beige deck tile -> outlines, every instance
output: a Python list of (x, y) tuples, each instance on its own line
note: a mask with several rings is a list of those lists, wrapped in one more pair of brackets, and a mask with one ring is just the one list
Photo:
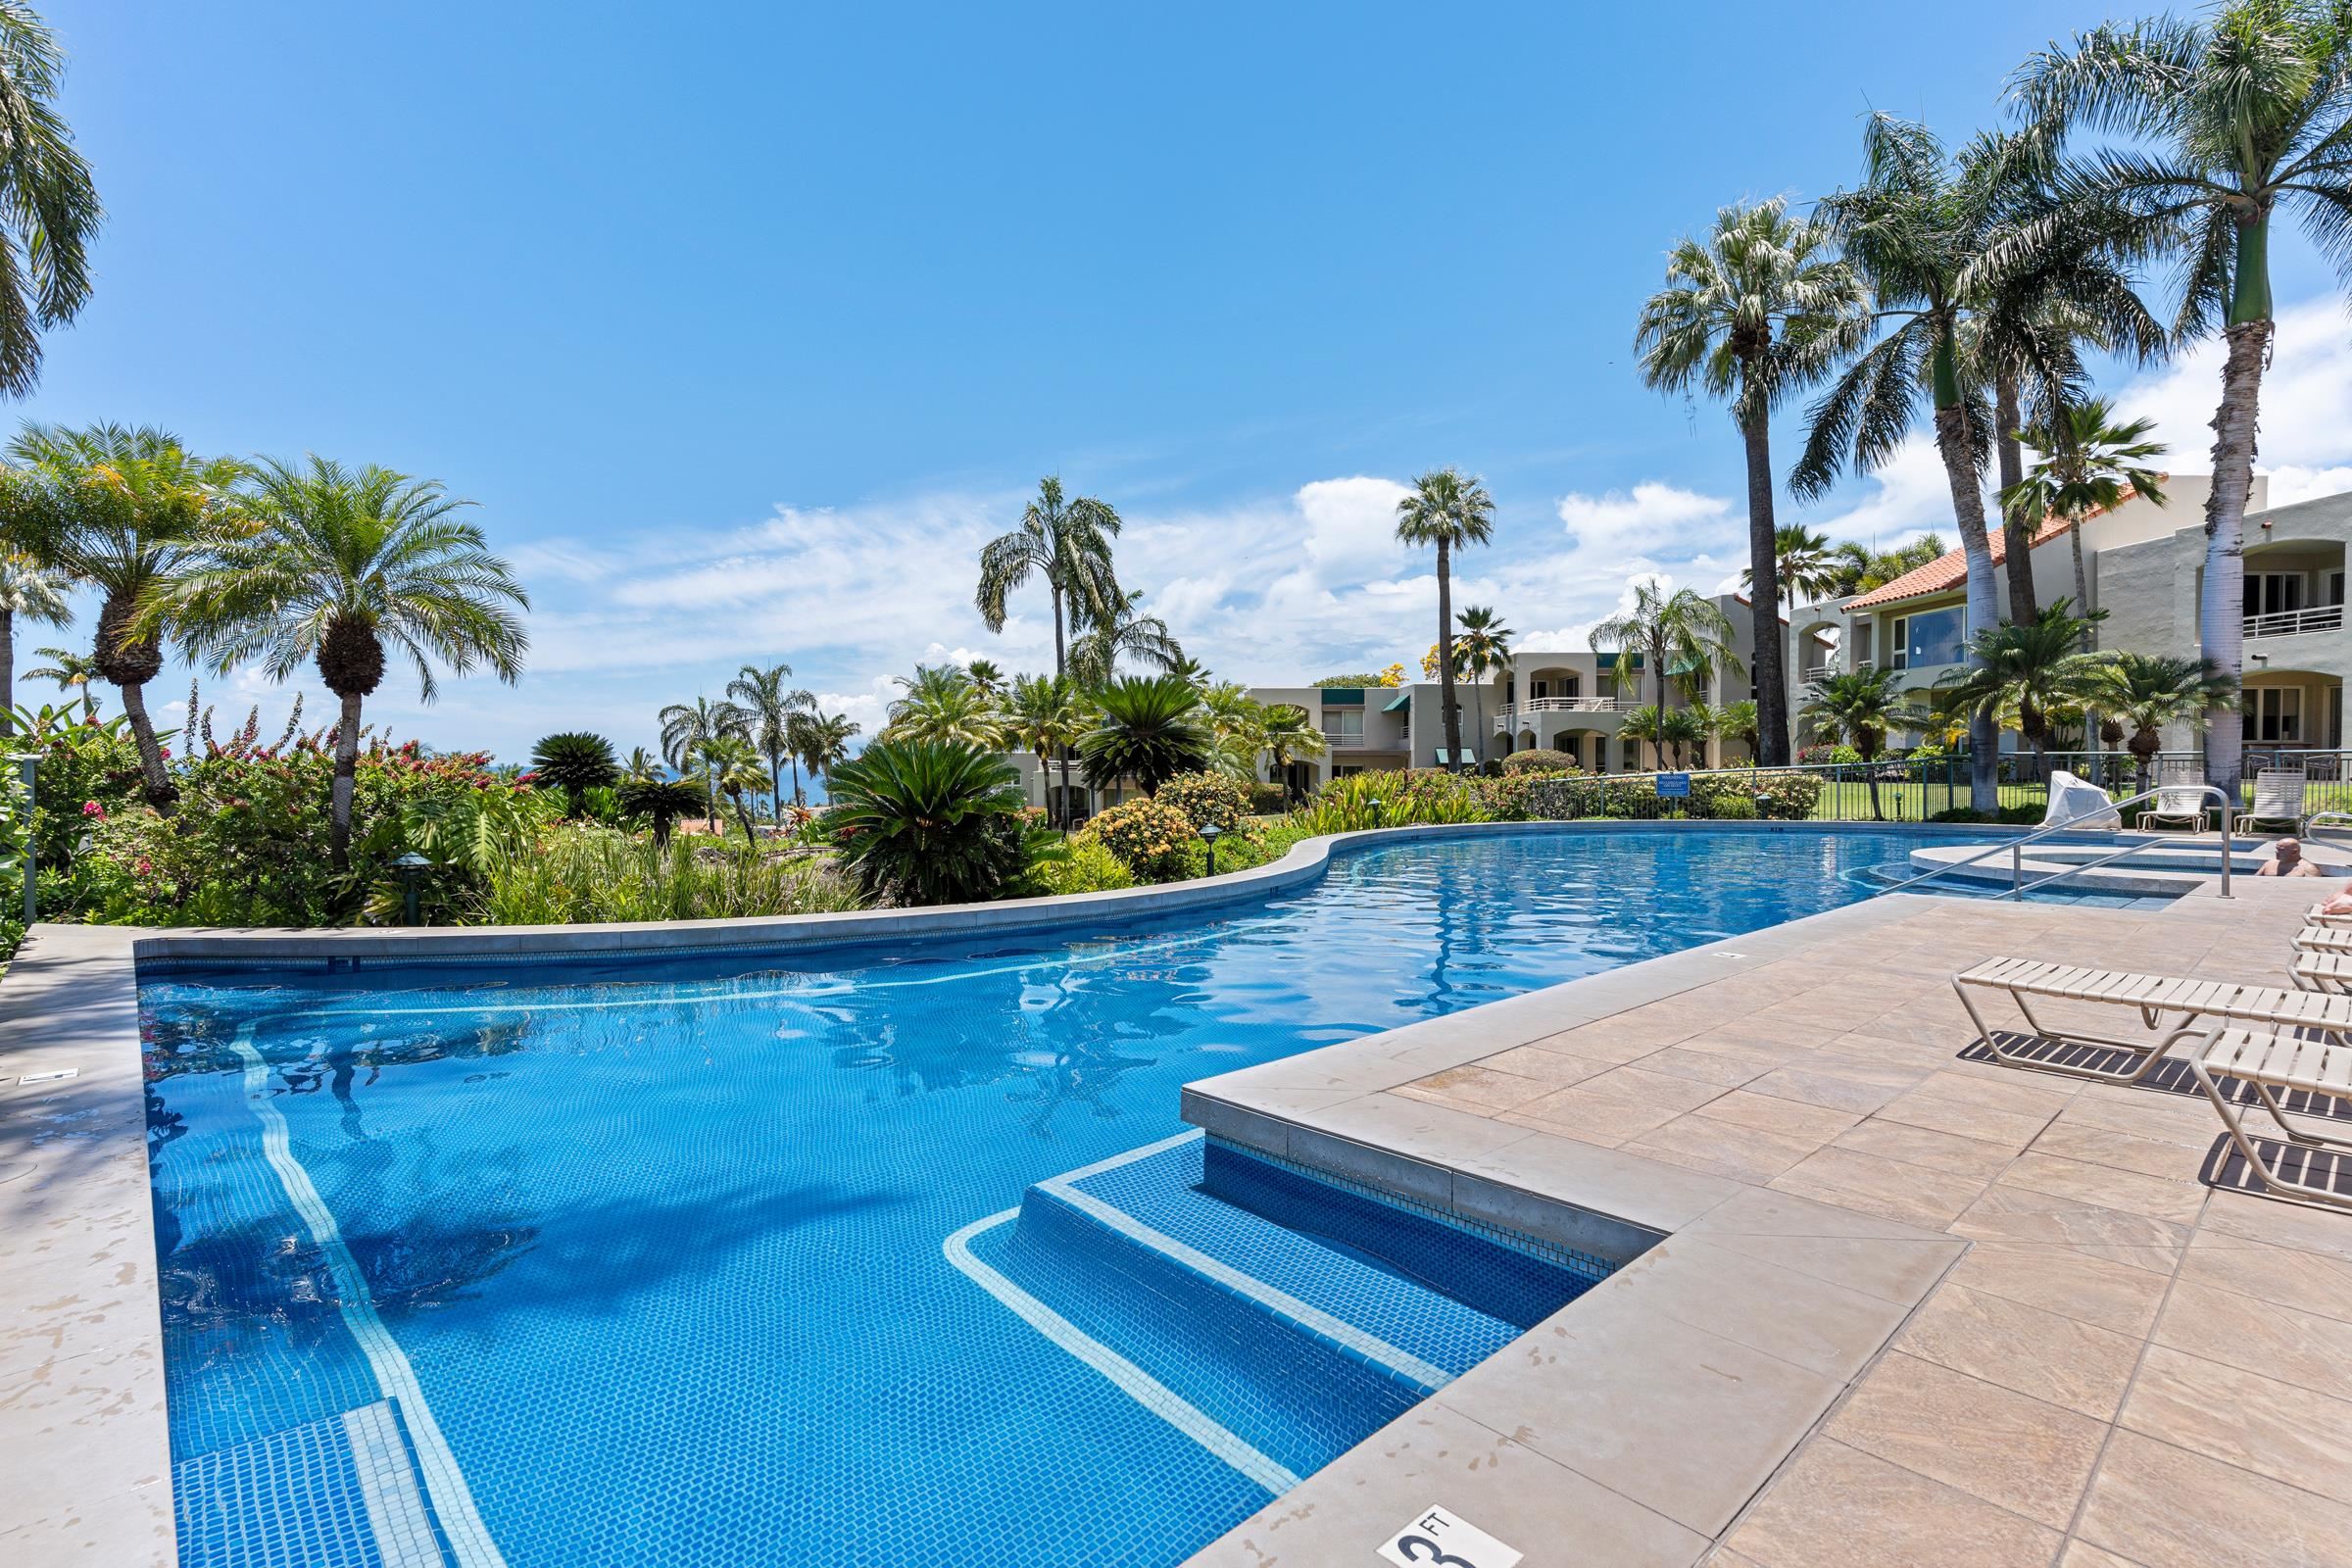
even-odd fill
[(1947, 1283), (2049, 1311), (2134, 1338), (2144, 1338), (2156, 1320), (2168, 1284), (2167, 1275), (2068, 1248), (1984, 1242), (1975, 1245), (1947, 1276)]
[(2203, 1152), (2223, 1131), (2219, 1118), (2201, 1095), (2176, 1094), (2148, 1089), (2126, 1090), (2096, 1085), (2087, 1086), (2062, 1112), (2051, 1128), (2072, 1127), (2101, 1128)]
[(1446, 1102), (1479, 1109), (1511, 1109), (1552, 1092), (1555, 1086), (1472, 1063), (1435, 1074), (1392, 1092), (1402, 1093), (1419, 1092), (1420, 1097), (1434, 1097)]
[(1971, 1494), (1830, 1439), (1817, 1439), (1807, 1446), (1731, 1536), (1726, 1546), (1768, 1568), (2047, 1568), (2061, 1541), (2059, 1533)]
[(2249, 1195), (2216, 1191), (2203, 1219), (2203, 1230), (2352, 1260), (2352, 1216)]
[(1536, 1129), (1611, 1149), (1676, 1118), (1680, 1112), (1669, 1106), (1650, 1105), (1606, 1095), (1589, 1094), (1580, 1087), (1558, 1091), (1518, 1109), (1498, 1113), (1496, 1119), (1512, 1125)]
[(1638, 1064), (1615, 1067), (1570, 1089), (1569, 1093), (1597, 1095), (1645, 1105), (1653, 1105), (1679, 1112), (1690, 1110), (1727, 1093), (1722, 1086), (1651, 1071)]
[(2058, 1529), (2066, 1528), (2089, 1480), (2106, 1433), (2105, 1423), (1898, 1351), (1878, 1362), (1824, 1428), (1838, 1440)]
[(2352, 1323), (2352, 1259), (2272, 1246), (2203, 1228), (2193, 1239), (2180, 1265), (2180, 1278)]
[(2150, 1568), (2319, 1568), (2352, 1562), (2352, 1508), (2132, 1432), (2114, 1433), (2079, 1526), (2079, 1537)]
[(2352, 1399), (2352, 1324), (2192, 1283), (2177, 1282), (2153, 1336), (2156, 1343), (2245, 1370), (2289, 1378), (2300, 1385), (2341, 1398)]
[(1648, 1038), (1616, 1027), (1617, 1019), (1611, 1018), (1588, 1024), (1531, 1042), (1537, 1048), (1557, 1054), (1575, 1056), (1609, 1065), (1617, 1065), (1636, 1060), (1674, 1042)]
[(1806, 1157), (1820, 1146), (1816, 1143), (1736, 1123), (1713, 1120), (1693, 1113), (1681, 1116), (1619, 1146), (1629, 1152), (1642, 1154), (1761, 1185)]
[(2352, 1403), (2299, 1386), (2156, 1346), (2150, 1348), (2118, 1421), (2122, 1426), (2342, 1502), (2352, 1502)]
[(1767, 1073), (1748, 1086), (1752, 1091), (1795, 1102), (1867, 1115), (1925, 1078), (1927, 1069), (1873, 1062), (1853, 1057), (1820, 1054)]
[(1802, 1162), (1773, 1179), (1770, 1187), (1931, 1228), (1946, 1225), (1983, 1190), (1983, 1183), (1835, 1147), (1822, 1149)]
[(2137, 1564), (2082, 1541), (2076, 1540), (2069, 1543), (2056, 1568), (2144, 1568), (2143, 1564)]
[(2012, 1163), (1998, 1179), (2001, 1185), (2085, 1200), (2183, 1226), (2193, 1226), (2204, 1204), (2208, 1190), (2192, 1182), (2161, 1178), (2029, 1151)]
[(2020, 1187), (1991, 1185), (1947, 1228), (1952, 1235), (1973, 1239), (2071, 1246), (2083, 1249), (2125, 1249), (2144, 1255), (2160, 1249), (2177, 1252), (2187, 1242), (2187, 1227), (2096, 1203)]
[(1714, 1120), (1730, 1122), (1807, 1142), (1815, 1148), (1825, 1145), (1857, 1120), (1856, 1113), (1829, 1107), (1812, 1105), (1743, 1089), (1717, 1098), (1696, 1108), (1695, 1113)]
[(1665, 1048), (1641, 1060), (1640, 1070), (1679, 1077), (1724, 1089), (1736, 1088), (1779, 1066), (1779, 1058), (1754, 1053), (1697, 1049), (1688, 1044)]
[(1833, 1141), (1836, 1146), (1984, 1182), (1991, 1181), (2017, 1156), (2008, 1148), (1908, 1124), (1872, 1118), (1844, 1132)]
[(1851, 1379), (1886, 1344), (1907, 1314), (1903, 1305), (1686, 1235), (1661, 1246), (1633, 1266), (1646, 1275), (1648, 1287), (1671, 1287), (1654, 1298), (1667, 1317), (1835, 1379)]
[(1927, 1301), (1894, 1342), (1897, 1349), (2102, 1421), (2113, 1419), (2140, 1351), (2140, 1341), (2059, 1314), (1947, 1282)]
[[(2032, 1152), (2101, 1165), (2177, 1182), (2195, 1182), (2204, 1153), (2214, 1139), (2194, 1148), (2185, 1148), (2178, 1143), (2068, 1120), (2063, 1112), (2036, 1140)], [(2216, 1138), (2222, 1133), (2216, 1117), (2210, 1130)]]
[(1554, 1088), (1567, 1087), (1607, 1070), (1606, 1063), (1535, 1046), (1521, 1046), (1482, 1059), (1476, 1065), (1544, 1083)]
[(1876, 1112), (1877, 1117), (1998, 1145), (2016, 1153), (2029, 1147), (2055, 1113), (2055, 1105), (2048, 1114), (2022, 1113), (1991, 1105), (1966, 1096), (1964, 1090), (1952, 1087), (1955, 1082), (1963, 1086), (1968, 1082), (1940, 1072), (1932, 1081), (1895, 1098)]

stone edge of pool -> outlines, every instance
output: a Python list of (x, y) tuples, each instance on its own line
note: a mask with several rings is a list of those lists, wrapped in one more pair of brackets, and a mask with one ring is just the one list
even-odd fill
[[(1188, 1568), (1365, 1563), (1418, 1509), (1440, 1504), (1531, 1553), (1570, 1539), (1595, 1563), (1690, 1564), (1703, 1558), (1739, 1513), (1969, 1248), (1963, 1239), (1387, 1093), (1389, 1089), (1797, 954), (1825, 939), (1866, 933), (1878, 918), (1867, 902), (1186, 1085), (1183, 1116), (1211, 1135), (1470, 1219), (1644, 1265), (1625, 1268), (1190, 1558)], [(1602, 1406), (1614, 1438), (1598, 1480), (1521, 1441), (1544, 1423), (1589, 1423)], [(1774, 1356), (1758, 1343), (1777, 1333), (1803, 1344), (1813, 1376), (1771, 1387)], [(1706, 1484), (1661, 1484), (1645, 1504), (1618, 1491), (1629, 1473), (1688, 1478), (1698, 1469)], [(1773, 1331), (1754, 1329), (1758, 1307), (1774, 1318)]]
[[(818, 946), (1041, 929), (1222, 905), (1317, 879), (1336, 856), (1412, 839), (1543, 833), (1594, 834), (1708, 831), (1850, 833), (1894, 830), (1926, 836), (1988, 835), (1984, 824), (1631, 821), (1408, 826), (1308, 839), (1272, 864), (1188, 884), (935, 909), (646, 925), (336, 931), (157, 929), (36, 924), (0, 985), (0, 1449), (12, 1454), (12, 1486), (0, 1511), (0, 1552), (14, 1568), (83, 1562), (177, 1564), (137, 1004), (138, 963), (153, 959), (278, 961), (349, 956), (390, 959)], [(1595, 1187), (1574, 1222), (1586, 1250), (1628, 1252), (1689, 1221), (1671, 1201), (1617, 1200)], [(1412, 1035), (1412, 1051), (1472, 1054), (1508, 1025), (1499, 1013), (1546, 993), (1535, 993), (1288, 1060), (1302, 1061)], [(1642, 991), (1703, 949), (1569, 983), (1594, 1001)], [(1762, 952), (1774, 933), (1855, 912), (1854, 906), (1739, 938), (1741, 950)], [(1504, 1182), (1490, 1195), (1505, 1226), (1514, 1190), (1533, 1202), (1536, 1191)], [(1658, 1165), (1692, 1195), (1717, 1179)], [(24, 1086), (22, 1077), (68, 1068), (74, 1078)], [(1209, 1100), (1187, 1089), (1186, 1110)], [(1550, 1224), (1569, 1224), (1552, 1201)]]

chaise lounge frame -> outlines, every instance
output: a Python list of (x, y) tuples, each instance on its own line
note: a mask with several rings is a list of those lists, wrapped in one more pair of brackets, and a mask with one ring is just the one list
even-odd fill
[[(1978, 1031), (1979, 1043), (2009, 1065), (2110, 1083), (2136, 1083), (2148, 1076), (2179, 1042), (2199, 1035), (2201, 1019), (2324, 1032), (2339, 1043), (2352, 1038), (2352, 995), (2131, 973), (2013, 957), (1994, 957), (1953, 977), (1954, 990)], [(1996, 991), (2007, 995), (2038, 1044), (2082, 1046), (2128, 1054), (2132, 1060), (2110, 1068), (2045, 1059), (2003, 1044), (1986, 1021), (1972, 992)], [(2135, 1007), (2147, 1032), (2135, 1039), (2046, 1026), (2034, 1011), (2029, 998)], [(2180, 1014), (2180, 1022), (2167, 1028), (2166, 1015)]]

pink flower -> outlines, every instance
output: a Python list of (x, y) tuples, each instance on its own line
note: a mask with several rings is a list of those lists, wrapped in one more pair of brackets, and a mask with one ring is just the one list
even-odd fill
[(82, 808), (82, 814), (86, 817), (96, 817), (103, 818), (105, 814), (103, 808), (94, 801), (84, 802)]
[(172, 758), (172, 754), (170, 748), (166, 747), (159, 747), (159, 754), (162, 759), (167, 760)]
[(148, 875), (152, 869), (151, 863), (146, 858), (140, 858), (135, 864), (140, 875)]

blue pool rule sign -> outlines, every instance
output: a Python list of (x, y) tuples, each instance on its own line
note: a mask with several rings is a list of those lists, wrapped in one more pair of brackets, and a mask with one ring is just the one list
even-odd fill
[(1663, 773), (1655, 775), (1656, 796), (1660, 798), (1688, 798), (1690, 794), (1691, 776), (1689, 772)]

